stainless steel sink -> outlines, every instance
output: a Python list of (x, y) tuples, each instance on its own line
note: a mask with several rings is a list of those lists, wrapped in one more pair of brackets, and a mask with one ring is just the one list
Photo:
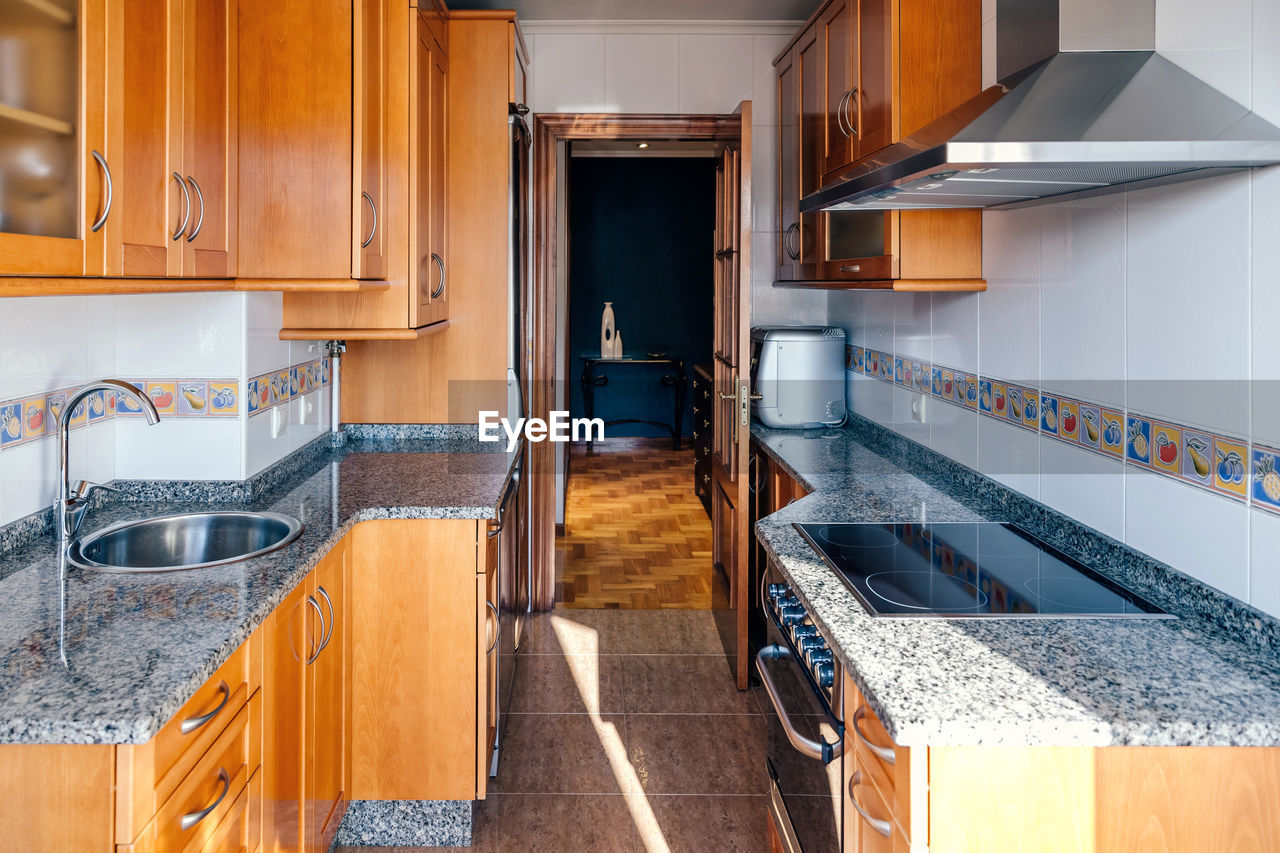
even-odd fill
[(287, 546), (303, 532), (303, 525), (298, 519), (278, 513), (229, 511), (170, 515), (116, 524), (74, 541), (68, 548), (68, 560), (77, 567), (110, 572), (157, 572), (210, 567), (249, 559)]

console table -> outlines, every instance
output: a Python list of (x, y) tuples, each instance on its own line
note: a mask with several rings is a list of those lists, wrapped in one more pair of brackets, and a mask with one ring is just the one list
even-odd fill
[[(662, 357), (655, 358), (639, 354), (629, 354), (619, 358), (602, 358), (598, 356), (583, 354), (579, 357), (583, 364), (581, 380), (586, 418), (594, 418), (594, 400), (596, 389), (607, 387), (609, 380), (608, 376), (600, 371), (604, 368), (618, 366), (660, 366), (665, 368), (660, 380), (661, 386), (674, 387), (674, 418), (671, 424), (642, 419), (630, 418), (607, 421), (605, 427), (627, 423), (642, 423), (667, 430), (671, 433), (674, 449), (680, 451), (682, 422), (687, 390), (687, 376), (682, 358)], [(588, 453), (592, 449), (588, 442)]]

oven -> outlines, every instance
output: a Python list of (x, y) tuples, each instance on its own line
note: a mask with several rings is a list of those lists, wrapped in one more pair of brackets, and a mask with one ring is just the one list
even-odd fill
[(769, 808), (785, 851), (792, 853), (831, 853), (841, 849), (843, 755), (842, 674), (840, 665), (805, 610), (775, 567), (770, 564), (761, 579), (760, 596), (767, 626), (765, 642), (756, 655), (757, 669), (768, 700), (766, 768), (769, 780)]

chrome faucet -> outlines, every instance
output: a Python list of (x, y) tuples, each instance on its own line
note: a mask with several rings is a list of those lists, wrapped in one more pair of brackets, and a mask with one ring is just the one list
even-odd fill
[(69, 433), (72, 414), (78, 405), (96, 390), (122, 394), (134, 400), (141, 406), (149, 424), (154, 425), (160, 421), (159, 414), (150, 399), (131, 384), (120, 380), (104, 379), (86, 386), (68, 400), (58, 418), (60, 450), (59, 455), (58, 493), (54, 506), (57, 542), (63, 543), (72, 538), (78, 530), (88, 508), (90, 495), (94, 489), (120, 491), (114, 488), (81, 480), (72, 489), (69, 477)]

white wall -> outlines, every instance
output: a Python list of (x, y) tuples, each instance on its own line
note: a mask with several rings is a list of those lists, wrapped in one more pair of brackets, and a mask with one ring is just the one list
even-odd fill
[[(984, 270), (990, 289), (979, 295), (844, 293), (831, 297), (831, 321), (846, 327), (850, 343), (1104, 404), (1255, 446), (1280, 447), (1280, 382), (1280, 344), (1280, 166), (1255, 172), (984, 215)], [(1242, 496), (1229, 496), (941, 401), (931, 399), (926, 426), (910, 420), (910, 389), (850, 373), (850, 405), (854, 409), (1268, 612), (1280, 615), (1280, 515), (1255, 498), (1249, 471)], [(1225, 0), (1208, 10), (1194, 0), (1157, 0), (1156, 50), (1275, 123), (1280, 124), (1280, 4), (1272, 0)]]

